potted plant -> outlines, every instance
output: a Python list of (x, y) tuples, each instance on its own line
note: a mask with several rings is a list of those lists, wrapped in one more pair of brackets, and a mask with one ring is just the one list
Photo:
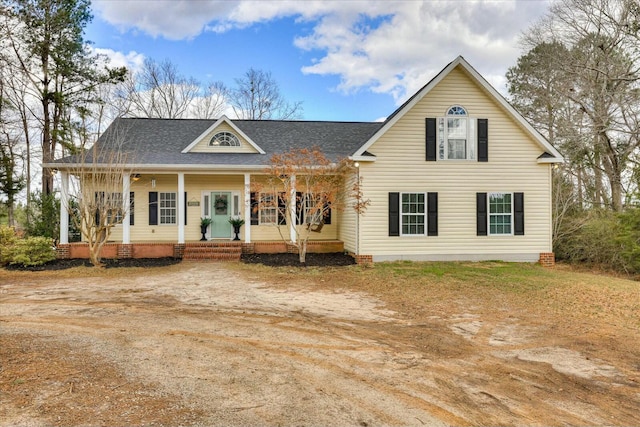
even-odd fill
[(245, 222), (240, 215), (236, 215), (229, 218), (229, 223), (233, 226), (235, 235), (235, 238), (232, 240), (240, 240), (238, 235), (240, 231), (240, 228)]
[(210, 225), (211, 225), (213, 221), (211, 218), (205, 218), (201, 218), (201, 220), (200, 225), (202, 237), (200, 240), (205, 241), (207, 240), (205, 235), (209, 226)]

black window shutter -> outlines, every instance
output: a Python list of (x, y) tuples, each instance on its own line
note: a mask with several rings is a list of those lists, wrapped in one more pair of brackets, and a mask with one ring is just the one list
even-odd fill
[(389, 206), (388, 207), (388, 218), (389, 224), (388, 226), (389, 230), (388, 232), (389, 236), (400, 236), (400, 198), (398, 192), (389, 192), (388, 195)]
[(281, 192), (279, 193), (278, 194), (277, 213), (278, 219), (278, 225), (286, 225), (286, 197), (285, 192)]
[(95, 224), (96, 226), (100, 225), (101, 220), (100, 211), (104, 206), (105, 200), (104, 201), (105, 196), (105, 192), (95, 192), (94, 196), (96, 204), (95, 219)]
[(250, 225), (258, 225), (259, 223), (259, 209), (257, 197), (257, 193), (255, 192), (251, 192), (250, 195), (250, 210), (251, 208), (250, 217)]
[(304, 206), (304, 202), (305, 202), (303, 193), (301, 192), (296, 192), (296, 224), (303, 224), (305, 223)]
[(488, 162), (488, 119), (477, 119), (477, 132), (478, 154), (478, 162)]
[(158, 225), (158, 192), (149, 192), (149, 225)]
[(438, 236), (438, 192), (428, 192), (427, 195), (427, 211), (428, 215), (427, 222), (427, 236)]
[(184, 225), (187, 225), (187, 192), (184, 192)]
[(323, 220), (324, 224), (328, 224), (329, 225), (331, 224), (332, 216), (332, 211), (330, 202), (325, 202), (324, 212), (324, 216)]
[(129, 199), (129, 221), (130, 225), (134, 225), (134, 201), (135, 197), (134, 196), (134, 192), (130, 192)]
[(426, 161), (436, 161), (436, 155), (437, 151), (436, 149), (437, 145), (436, 143), (437, 139), (436, 135), (437, 131), (436, 122), (436, 118), (425, 118), (426, 142)]
[(477, 236), (487, 236), (487, 193), (477, 193), (476, 196), (477, 222)]
[(524, 235), (524, 193), (514, 193), (514, 235)]

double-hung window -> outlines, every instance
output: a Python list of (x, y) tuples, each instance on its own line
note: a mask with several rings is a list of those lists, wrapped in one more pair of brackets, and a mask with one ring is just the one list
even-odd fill
[(426, 222), (425, 193), (401, 193), (401, 235), (424, 235)]
[(277, 224), (278, 212), (278, 207), (276, 198), (275, 194), (271, 193), (262, 193), (260, 196), (259, 219), (259, 224)]
[(513, 212), (512, 193), (489, 193), (489, 235), (511, 235), (513, 228)]
[(438, 133), (439, 155), (439, 160), (474, 160), (476, 157), (475, 150), (476, 142), (476, 123), (474, 119), (468, 117), (467, 111), (462, 106), (454, 106), (448, 109), (446, 116), (438, 119)]
[(160, 224), (177, 224), (177, 194), (174, 192), (159, 192), (159, 214)]

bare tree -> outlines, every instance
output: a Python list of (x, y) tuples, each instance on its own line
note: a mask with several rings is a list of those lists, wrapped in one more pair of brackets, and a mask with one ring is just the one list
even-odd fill
[[(135, 157), (125, 144), (124, 135), (125, 131), (116, 125), (112, 125), (103, 139), (97, 142), (90, 148), (81, 151), (67, 161), (67, 169), (71, 176), (70, 194), (72, 195), (72, 202), (65, 206), (74, 224), (79, 230), (89, 246), (89, 255), (91, 263), (96, 266), (101, 266), (101, 249), (108, 240), (113, 227), (121, 223), (129, 211), (129, 194), (123, 194), (124, 179), (132, 173), (131, 165)], [(103, 140), (109, 143), (102, 143)]]
[[(548, 16), (529, 31), (524, 38), (525, 44), (533, 50), (545, 44), (559, 44), (566, 47), (566, 54), (556, 54), (550, 57), (549, 68), (563, 75), (563, 84), (555, 87), (549, 98), (556, 98), (571, 114), (564, 123), (563, 140), (556, 134), (548, 134), (568, 155), (572, 162), (571, 170), (579, 179), (580, 188), (590, 191), (593, 205), (603, 204), (617, 211), (622, 208), (626, 191), (635, 191), (625, 181), (630, 176), (640, 145), (640, 129), (638, 125), (640, 118), (640, 50), (637, 37), (629, 29), (634, 16), (635, 0), (560, 0), (552, 5)], [(554, 117), (562, 117), (561, 110), (554, 109)], [(549, 130), (558, 130), (556, 125)], [(539, 96), (532, 92), (532, 97)]]
[[(352, 162), (346, 159), (334, 162), (329, 159), (317, 148), (311, 149), (297, 149), (281, 154), (274, 154), (271, 158), (269, 167), (266, 171), (266, 182), (254, 182), (251, 189), (260, 196), (253, 208), (255, 214), (261, 211), (265, 215), (271, 215), (272, 223), (277, 227), (283, 241), (288, 242), (297, 248), (300, 262), (306, 262), (307, 244), (312, 232), (320, 233), (331, 211), (338, 212), (350, 207), (360, 213), (364, 212), (370, 201), (362, 197), (360, 183), (353, 179), (355, 169)], [(295, 237), (290, 235), (282, 229), (296, 228)]]
[(243, 77), (235, 80), (236, 88), (230, 91), (229, 97), (229, 101), (236, 116), (241, 119), (259, 120), (276, 119), (283, 120), (300, 118), (303, 111), (301, 102), (297, 102), (291, 103), (285, 100), (280, 91), (278, 84), (273, 78), (270, 72), (250, 68)]
[(228, 90), (222, 82), (213, 82), (215, 83), (210, 83), (201, 95), (195, 98), (190, 109), (189, 117), (199, 119), (211, 119), (218, 118), (223, 113), (226, 106), (226, 101)]
[(199, 82), (192, 78), (188, 78), (180, 74), (175, 64), (168, 60), (158, 63), (151, 59), (146, 59), (142, 70), (135, 74), (129, 74), (127, 81), (127, 98), (131, 102), (130, 113), (136, 116), (155, 118), (183, 118), (188, 116), (190, 107), (198, 95), (200, 89)]

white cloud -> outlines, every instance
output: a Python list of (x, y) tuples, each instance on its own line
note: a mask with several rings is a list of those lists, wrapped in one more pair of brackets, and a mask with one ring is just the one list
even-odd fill
[(136, 72), (142, 69), (145, 58), (143, 54), (133, 51), (126, 53), (115, 51), (111, 49), (97, 48), (93, 48), (92, 51), (107, 58), (107, 65), (111, 67), (125, 67), (135, 73)]
[(502, 0), (484, 1), (470, 0), (412, 1), (263, 1), (171, 1), (155, 2), (152, 7), (148, 1), (130, 1), (126, 2), (98, 0), (94, 4), (102, 18), (123, 29), (137, 29), (153, 36), (174, 39), (192, 38), (204, 31), (222, 32), (284, 17), (294, 17), (313, 25), (313, 33), (295, 38), (294, 44), (299, 48), (317, 54), (314, 62), (302, 68), (302, 73), (340, 76), (340, 83), (336, 89), (347, 93), (363, 89), (392, 95), (398, 104), (420, 88), (444, 66), (461, 54), (500, 91), (504, 91), (504, 75), (508, 66), (514, 64), (519, 54), (517, 40), (521, 31), (543, 14), (548, 6), (547, 0)]

